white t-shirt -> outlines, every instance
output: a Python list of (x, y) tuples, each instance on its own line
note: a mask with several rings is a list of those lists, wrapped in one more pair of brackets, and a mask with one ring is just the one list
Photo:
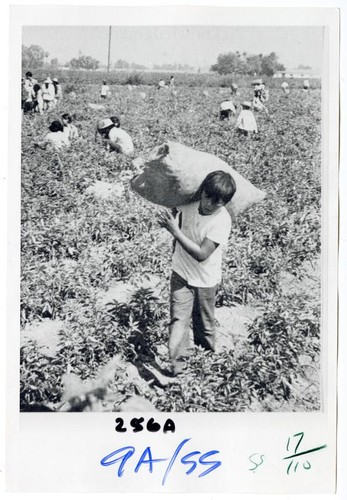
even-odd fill
[(51, 132), (46, 135), (46, 140), (50, 142), (56, 149), (58, 149), (65, 146), (69, 146), (70, 144), (69, 140), (65, 133), (60, 131), (56, 132)]
[(254, 115), (251, 110), (245, 109), (243, 109), (237, 119), (235, 126), (237, 128), (248, 131), (258, 132), (258, 130), (256, 122)]
[(187, 253), (177, 241), (172, 261), (172, 269), (184, 279), (192, 286), (204, 288), (216, 286), (221, 280), (222, 250), (227, 244), (231, 228), (231, 219), (225, 207), (221, 207), (213, 214), (204, 216), (199, 214), (199, 201), (188, 205), (176, 207), (182, 214), (182, 225), (181, 229), (184, 235), (194, 242), (200, 245), (206, 237), (219, 245), (208, 258), (201, 262), (199, 262)]
[(286, 89), (288, 87), (288, 83), (287, 82), (283, 82), (281, 86), (282, 86), (282, 88)]
[(108, 85), (102, 85), (101, 90), (101, 95), (103, 96), (107, 96), (108, 93), (110, 89)]
[(42, 90), (43, 100), (46, 101), (50, 101), (54, 100), (55, 96), (55, 89), (53, 84), (49, 83), (48, 85), (45, 83), (43, 83), (41, 88)]
[(121, 148), (123, 153), (127, 155), (133, 153), (134, 149), (132, 140), (129, 134), (121, 128), (114, 127), (110, 130), (109, 135), (109, 140), (110, 140), (118, 144)]

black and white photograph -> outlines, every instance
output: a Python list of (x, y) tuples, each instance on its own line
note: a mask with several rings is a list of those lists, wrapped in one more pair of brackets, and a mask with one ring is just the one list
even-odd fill
[(181, 26), (24, 26), (22, 34), (21, 279), (21, 411), (109, 411), (214, 412), (256, 411), (319, 411), (321, 407), (321, 183), (323, 27)]
[[(57, 443), (64, 433), (68, 450), (78, 443), (77, 423), (81, 423), (81, 436), (94, 429), (84, 444), (86, 491), (140, 491), (140, 476), (148, 476), (143, 491), (199, 492), (330, 493), (334, 485), (337, 325), (338, 111), (338, 12), (331, 9), (281, 9), (242, 9), (203, 7), (86, 7), (83, 17), (76, 7), (44, 7), (39, 22), (22, 7), (13, 8), (12, 75), (16, 76), (12, 119), (13, 197), (19, 222), (8, 247), (16, 264), (9, 295), (13, 303), (9, 323), (10, 348), (17, 372), (9, 393), (12, 406), (17, 408), (20, 432), (9, 447), (14, 458), (15, 443), (23, 442), (21, 470), (28, 464), (28, 451), (41, 429)], [(245, 462), (236, 485), (223, 484), (223, 444), (234, 442), (235, 450), (227, 449), (225, 463), (239, 466), (240, 455)], [(59, 482), (31, 477), (27, 491), (65, 489)], [(270, 485), (260, 471), (279, 467), (285, 476)], [(70, 459), (78, 473), (70, 478), (71, 491), (80, 491), (78, 459)], [(156, 486), (156, 473), (165, 459), (170, 463)], [(26, 482), (10, 471), (12, 490)], [(165, 447), (153, 459), (150, 440)], [(38, 463), (43, 463), (47, 444), (41, 442)], [(252, 426), (243, 458), (242, 438)], [(181, 467), (170, 470), (180, 452)], [(114, 443), (105, 437), (113, 430)], [(97, 426), (103, 447), (99, 450)], [(199, 448), (197, 429), (203, 437)]]

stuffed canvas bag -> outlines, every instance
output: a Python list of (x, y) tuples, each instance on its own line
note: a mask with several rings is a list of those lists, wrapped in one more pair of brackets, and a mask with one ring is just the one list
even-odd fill
[(168, 141), (152, 151), (146, 162), (140, 158), (133, 160), (137, 168), (141, 165), (142, 173), (134, 177), (131, 181), (131, 186), (134, 191), (144, 198), (156, 204), (170, 208), (188, 204), (199, 199), (201, 185), (207, 175), (214, 171), (221, 170), (231, 174), (236, 184), (236, 192), (233, 198), (226, 206), (230, 215), (234, 216), (242, 212), (254, 204), (264, 199), (266, 194), (247, 180), (225, 162), (219, 158), (211, 154), (199, 151), (176, 142)]

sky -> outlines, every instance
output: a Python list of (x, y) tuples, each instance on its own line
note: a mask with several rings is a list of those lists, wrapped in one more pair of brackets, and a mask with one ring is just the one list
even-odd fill
[[(130, 63), (142, 64), (149, 67), (154, 64), (187, 64), (196, 68), (208, 68), (215, 63), (219, 54), (236, 51), (266, 55), (273, 51), (278, 55), (279, 61), (288, 69), (294, 69), (300, 64), (310, 66), (319, 72), (322, 65), (323, 29), (319, 26), (272, 27), (260, 26), (112, 26), (111, 35), (111, 65), (119, 59), (123, 59)], [(107, 65), (109, 26), (23, 26), (22, 43), (26, 46), (39, 45), (49, 53), (48, 62), (53, 58), (58, 58), (59, 62), (64, 64), (80, 53), (94, 57), (103, 65)]]

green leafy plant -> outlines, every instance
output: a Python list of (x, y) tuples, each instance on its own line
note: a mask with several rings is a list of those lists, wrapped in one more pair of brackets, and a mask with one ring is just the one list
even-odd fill
[[(255, 308), (260, 313), (250, 327), (249, 338), (238, 341), (237, 351), (208, 354), (196, 348), (185, 375), (163, 389), (153, 383), (142, 386), (115, 375), (113, 382), (116, 392), (124, 397), (134, 392), (149, 399), (162, 411), (306, 411), (320, 408), (319, 382), (313, 378), (320, 368), (320, 286), (311, 290), (312, 275), (319, 265), (321, 246), (321, 137), (320, 84), (316, 81), (311, 92), (303, 97), (299, 85), (294, 85), (288, 100), (283, 98), (279, 81), (270, 81), (269, 117), (258, 112), (256, 118), (260, 132), (256, 139), (238, 137), (233, 121), (221, 122), (218, 118), (219, 105), (230, 82), (230, 76), (176, 74), (177, 95), (157, 91), (156, 86), (162, 74), (115, 72), (108, 79), (113, 94), (107, 101), (107, 114), (117, 109), (124, 129), (133, 137), (136, 154), (144, 156), (154, 147), (169, 139), (219, 156), (267, 194), (266, 198), (235, 219), (223, 262), (223, 280), (217, 293), (217, 306), (231, 307), (236, 304)], [(98, 377), (99, 369), (116, 355), (134, 365), (155, 360), (160, 366), (168, 367), (168, 296), (172, 241), (156, 223), (157, 207), (133, 193), (128, 183), (134, 171), (131, 159), (107, 153), (94, 139), (96, 122), (104, 115), (86, 106), (86, 94), (90, 102), (98, 102), (102, 73), (72, 72), (57, 74), (65, 90), (59, 113), (72, 110), (81, 136), (64, 151), (37, 150), (33, 143), (46, 134), (53, 115), (25, 115), (22, 122), (21, 287), (21, 324), (24, 329), (45, 319), (64, 322), (57, 353), (49, 358), (35, 342), (25, 341), (21, 351), (21, 402), (23, 409), (38, 403), (57, 410), (63, 396), (63, 375), (69, 371), (87, 382)], [(131, 284), (134, 292), (128, 301), (112, 301), (106, 307), (98, 302), (109, 289), (110, 283)], [(125, 191), (119, 196), (99, 197), (89, 191), (96, 181), (121, 185)], [(159, 291), (137, 286), (145, 274), (156, 274), (163, 285)], [(250, 97), (250, 76), (238, 79), (240, 100)], [(304, 288), (290, 289), (285, 277)], [(130, 91), (127, 86), (130, 77), (134, 88)]]

